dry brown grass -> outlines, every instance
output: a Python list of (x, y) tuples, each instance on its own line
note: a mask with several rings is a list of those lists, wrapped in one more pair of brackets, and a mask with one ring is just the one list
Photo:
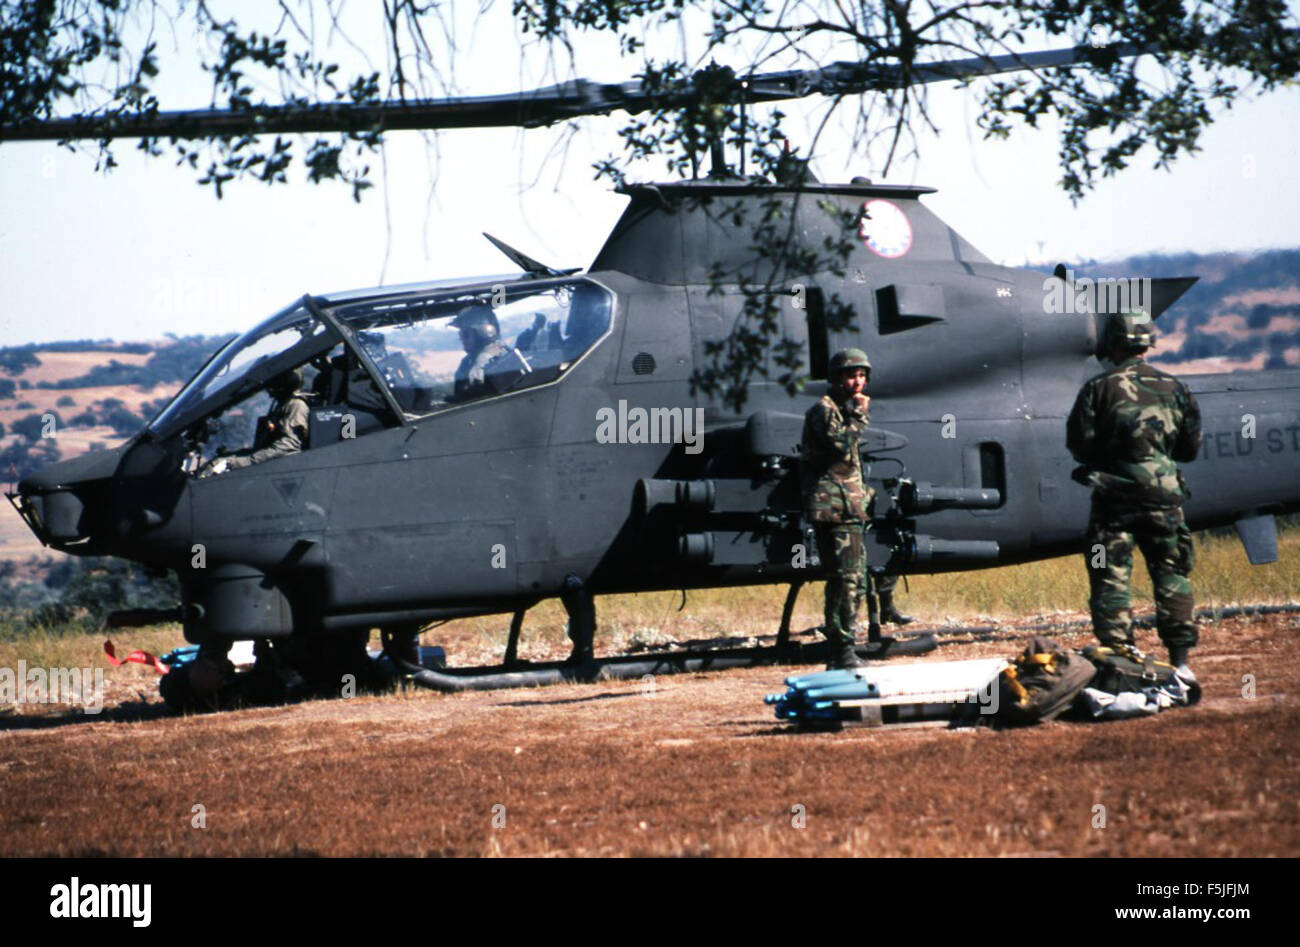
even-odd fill
[[(934, 731), (802, 733), (777, 723), (760, 700), (789, 672), (774, 668), (660, 679), (649, 693), (636, 681), (463, 695), (416, 692), (195, 717), (65, 722), (7, 721), (0, 730), (0, 853), (7, 855), (865, 855), (1293, 856), (1300, 852), (1300, 774), (1292, 763), (1300, 749), (1300, 671), (1284, 657), (1295, 649), (1300, 623), (1289, 617), (1207, 627), (1198, 665), (1208, 694), (1201, 706), (1140, 721), (1097, 725), (1056, 723), (1022, 731)], [(948, 645), (929, 661), (1007, 653), (1014, 642)], [(1251, 701), (1241, 696), (1241, 676), (1256, 674), (1259, 694)], [(1106, 828), (1093, 828), (1096, 804), (1106, 807)], [(195, 805), (202, 805), (207, 827), (194, 828)]]
[[(945, 576), (920, 576), (909, 579), (910, 593), (906, 595), (907, 611), (932, 623), (974, 614), (1005, 618), (1036, 614), (1087, 610), (1088, 584), (1084, 564), (1078, 555), (1031, 563)], [(1286, 529), (1279, 534), (1279, 562), (1263, 566), (1251, 566), (1235, 536), (1195, 535), (1197, 563), (1192, 577), (1197, 607), (1293, 601), (1300, 590), (1300, 532)], [(1151, 584), (1139, 553), (1134, 569), (1133, 598), (1135, 609), (1153, 608)]]
[[(13, 421), (31, 414), (52, 410), (66, 419), (91, 407), (94, 403), (113, 398), (120, 400), (132, 411), (138, 411), (143, 403), (174, 395), (178, 389), (176, 384), (165, 384), (142, 390), (134, 385), (114, 385), (69, 389), (45, 389), (31, 388), (17, 391), (14, 398), (0, 401), (0, 418), (7, 426)], [(58, 400), (65, 397), (73, 399), (74, 404), (70, 406), (58, 406)], [(66, 456), (71, 456), (76, 452), (70, 448), (63, 451)], [(29, 402), (33, 407), (19, 408), (19, 403)]]
[(89, 351), (67, 352), (42, 350), (37, 353), (40, 365), (26, 369), (20, 377), (30, 381), (34, 386), (41, 382), (55, 382), (84, 375), (96, 367), (116, 361), (124, 365), (138, 366), (148, 362), (153, 353), (133, 353), (118, 351)]
[[(1205, 622), (1194, 663), (1207, 692), (1202, 705), (1144, 720), (1105, 724), (1055, 723), (1023, 731), (849, 730), (804, 734), (776, 721), (762, 701), (791, 670), (765, 668), (634, 681), (457, 695), (409, 689), (386, 695), (174, 718), (160, 708), (153, 671), (134, 665), (106, 671), (108, 712), (97, 718), (55, 706), (0, 708), (0, 855), (918, 855), (1297, 856), (1300, 844), (1300, 669), (1291, 658), (1300, 642), (1300, 617)], [(976, 621), (983, 615), (1082, 614), (1086, 592), (1080, 563), (1072, 558), (980, 573), (913, 580), (906, 607), (924, 617)], [(677, 593), (601, 599), (602, 652), (641, 642), (773, 631), (784, 590), (752, 587), (693, 594), (680, 614)], [(1251, 569), (1231, 537), (1203, 541), (1197, 578), (1200, 601), (1282, 599), (1298, 589), (1296, 535), (1284, 534), (1282, 563)], [(104, 666), (101, 636), (40, 635), (0, 645), (0, 666)], [(446, 644), (454, 665), (499, 659), (508, 620), (500, 616), (454, 622), (426, 632), (425, 641)], [(563, 610), (551, 602), (529, 613), (522, 650), (524, 657), (556, 657), (565, 653)], [(947, 638), (926, 662), (1012, 654), (1020, 647), (1013, 627), (1002, 641)], [(182, 642), (178, 627), (114, 632), (119, 655), (137, 647), (160, 653)], [(820, 589), (812, 588), (802, 598), (795, 626), (816, 624)], [(1060, 635), (1075, 647), (1091, 640), (1084, 627)], [(1096, 805), (1105, 806), (1106, 828), (1093, 828)], [(202, 805), (207, 827), (194, 828), (195, 805)], [(1255, 697), (1242, 692), (1246, 674), (1254, 677)]]

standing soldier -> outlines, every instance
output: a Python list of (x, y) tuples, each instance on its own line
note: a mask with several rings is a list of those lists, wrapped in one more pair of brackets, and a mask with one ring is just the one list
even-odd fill
[(1193, 544), (1181, 507), (1189, 494), (1176, 462), (1194, 461), (1201, 443), (1200, 409), (1184, 382), (1146, 364), (1141, 356), (1155, 341), (1150, 315), (1144, 312), (1127, 311), (1108, 317), (1099, 351), (1116, 367), (1089, 380), (1082, 388), (1067, 422), (1067, 447), (1081, 466), (1074, 471), (1073, 478), (1093, 488), (1086, 558), (1089, 564), (1090, 606), (1095, 633), (1104, 646), (1133, 647), (1130, 581), (1135, 543), (1143, 552), (1154, 588), (1158, 633), (1181, 677), (1195, 680), (1187, 665), (1189, 652), (1197, 643), (1190, 575), (1194, 560)]
[(854, 652), (858, 609), (865, 580), (864, 534), (872, 492), (864, 485), (858, 441), (869, 419), (869, 399), (864, 393), (871, 366), (865, 353), (855, 348), (836, 353), (829, 363), (829, 392), (807, 411), (802, 438), (801, 480), (807, 519), (814, 525), (820, 555), (829, 572), (825, 590), (824, 630), (832, 655), (827, 669), (867, 666)]

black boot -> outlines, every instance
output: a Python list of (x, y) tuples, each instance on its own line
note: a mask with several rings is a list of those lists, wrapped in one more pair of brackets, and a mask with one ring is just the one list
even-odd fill
[(880, 617), (883, 622), (898, 625), (904, 625), (914, 622), (913, 617), (899, 613), (893, 604), (893, 592), (880, 591), (879, 595), (880, 601)]
[(868, 662), (857, 656), (852, 640), (847, 642), (829, 642), (831, 658), (827, 665), (826, 670), (863, 668), (869, 666)]

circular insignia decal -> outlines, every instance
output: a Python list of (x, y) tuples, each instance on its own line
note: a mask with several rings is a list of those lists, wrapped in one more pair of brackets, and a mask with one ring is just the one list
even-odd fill
[(881, 199), (864, 202), (861, 213), (859, 235), (873, 252), (885, 258), (897, 258), (907, 253), (912, 244), (912, 229), (906, 215), (895, 203)]

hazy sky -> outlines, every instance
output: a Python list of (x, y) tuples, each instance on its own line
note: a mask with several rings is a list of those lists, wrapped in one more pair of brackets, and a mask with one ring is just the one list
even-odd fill
[[(289, 187), (236, 182), (220, 202), (171, 158), (143, 160), (128, 140), (116, 145), (120, 167), (108, 175), (94, 173), (92, 159), (41, 142), (0, 145), (0, 345), (85, 337), (129, 339), (241, 330), (303, 293), (503, 272), (515, 269), (478, 234), (485, 229), (548, 264), (567, 267), (589, 265), (627, 200), (593, 179), (592, 162), (617, 149), (616, 130), (627, 116), (583, 119), (562, 160), (551, 153), (565, 133), (555, 129), (444, 132), (435, 153), (419, 133), (389, 133), (386, 157), (373, 156), (375, 188), (357, 205), (343, 185), (307, 185), (300, 166), (291, 168)], [(940, 190), (923, 201), (990, 257), (1006, 264), (1102, 259), (1147, 251), (1239, 251), (1300, 246), (1300, 87), (1269, 93), (1224, 114), (1203, 138), (1202, 153), (1155, 172), (1147, 150), (1118, 178), (1105, 181), (1076, 208), (1060, 190), (1054, 129), (1018, 130), (1010, 143), (981, 140), (972, 93), (948, 83), (930, 86), (930, 103), (940, 133), (920, 136), (920, 158), (901, 162), (884, 179), (870, 156), (848, 154), (846, 133), (831, 134), (814, 169), (824, 181), (863, 175), (890, 183), (922, 183)], [(509, 37), (509, 55), (460, 59), (463, 93), (485, 94), (547, 84)], [(578, 74), (608, 82), (631, 78), (638, 65), (601, 50), (579, 62)], [(202, 107), (209, 99), (200, 81), (164, 107)], [(663, 180), (663, 167), (651, 166), (637, 177)], [(799, 107), (783, 106), (799, 131)]]

